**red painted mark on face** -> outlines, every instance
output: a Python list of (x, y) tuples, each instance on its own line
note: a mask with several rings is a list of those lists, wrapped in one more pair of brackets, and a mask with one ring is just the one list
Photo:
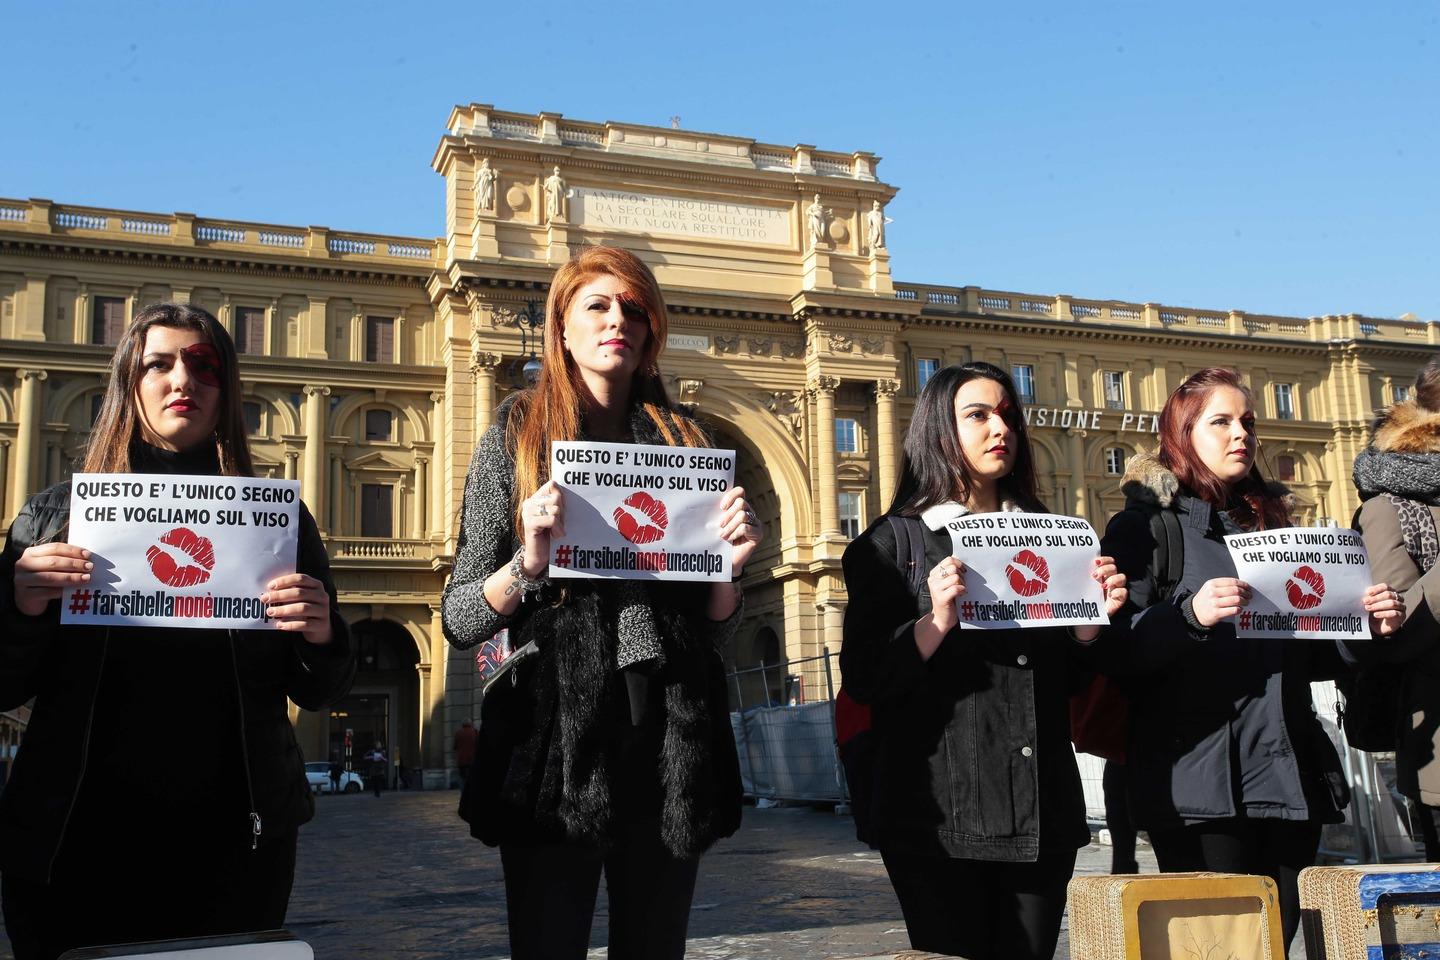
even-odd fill
[(145, 553), (152, 572), (158, 580), (171, 587), (186, 587), (208, 581), (215, 562), (213, 544), (208, 538), (199, 535), (185, 527), (178, 527), (161, 536), (158, 542), (177, 549), (194, 563), (179, 565), (169, 552), (156, 545), (151, 545)]
[[(1320, 573), (1306, 564), (1296, 570), (1286, 584), (1286, 595), (1291, 605), (1298, 610), (1307, 610), (1312, 609), (1320, 604), (1325, 594), (1325, 581)], [(1306, 589), (1307, 584), (1310, 589)]]
[(1013, 592), (1022, 597), (1033, 597), (1045, 591), (1048, 586), (1050, 575), (1048, 564), (1045, 560), (1027, 548), (1017, 553), (1005, 571)]
[(219, 354), (215, 347), (208, 343), (198, 343), (181, 349), (181, 360), (189, 372), (199, 382), (216, 388), (221, 385), (222, 362)]
[[(639, 545), (649, 544), (660, 539), (664, 536), (669, 520), (665, 505), (646, 492), (638, 491), (633, 493), (623, 501), (622, 505), (615, 508), (613, 515), (618, 530), (623, 537), (632, 543)], [(640, 513), (639, 518), (626, 507)], [(644, 518), (648, 518), (652, 522), (644, 523)]]

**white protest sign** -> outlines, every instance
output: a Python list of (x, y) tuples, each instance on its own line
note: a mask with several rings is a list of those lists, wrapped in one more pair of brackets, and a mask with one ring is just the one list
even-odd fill
[(719, 536), (720, 502), (734, 479), (735, 453), (731, 451), (684, 447), (566, 441), (552, 443), (551, 475), (562, 492), (564, 537), (552, 537), (550, 577), (725, 581), (730, 579), (732, 547)]
[(994, 629), (1107, 624), (1100, 586), (1093, 577), (1094, 560), (1099, 554), (1099, 540), (1090, 524), (1082, 519), (1056, 515), (1012, 512), (970, 515), (948, 522), (955, 556), (965, 564), (965, 592), (956, 603), (960, 628)]
[(299, 485), (295, 481), (209, 476), (126, 474), (76, 474), (72, 480), (69, 542), (91, 551), (93, 567), (91, 582), (68, 589), (62, 599), (61, 623), (191, 628), (274, 629), (259, 596), (273, 578), (295, 572), (299, 521)]
[(1238, 578), (1252, 586), (1252, 600), (1234, 619), (1237, 636), (1260, 638), (1340, 639), (1369, 638), (1368, 617), (1363, 608), (1363, 594), (1372, 584), (1368, 555), (1360, 536), (1352, 530), (1329, 528), (1286, 528), (1225, 536)]

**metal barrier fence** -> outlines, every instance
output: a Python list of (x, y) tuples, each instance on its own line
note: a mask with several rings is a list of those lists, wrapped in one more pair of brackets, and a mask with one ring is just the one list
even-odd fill
[[(733, 703), (731, 717), (746, 795), (758, 799), (846, 803), (849, 798), (835, 740), (834, 696), (838, 685), (838, 665), (833, 654), (734, 671), (728, 677)], [(1352, 795), (1344, 823), (1325, 826), (1322, 839), (1321, 858), (1332, 861), (1381, 862), (1421, 859), (1420, 832), (1412, 825), (1410, 803), (1396, 791), (1394, 754), (1370, 754), (1350, 748), (1337, 721), (1337, 693), (1332, 682), (1312, 683), (1312, 696), (1321, 724), (1339, 752)], [(1077, 754), (1088, 819), (1095, 827), (1104, 825), (1103, 759), (1085, 754)]]
[(764, 665), (732, 672), (728, 679), (733, 700), (731, 718), (746, 795), (758, 799), (844, 803), (848, 798), (835, 740), (834, 697), (838, 682), (838, 667), (832, 654), (790, 661), (784, 665)]

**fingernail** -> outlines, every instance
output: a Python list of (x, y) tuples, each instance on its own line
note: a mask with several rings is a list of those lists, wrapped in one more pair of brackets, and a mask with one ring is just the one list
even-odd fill
[(95, 564), (88, 562), (84, 565), (86, 570), (92, 570)]
[(87, 550), (82, 550), (82, 556), (88, 560), (91, 556), (91, 552)]
[(87, 573), (88, 574), (82, 574), (82, 582), (87, 582), (91, 580), (91, 575)]

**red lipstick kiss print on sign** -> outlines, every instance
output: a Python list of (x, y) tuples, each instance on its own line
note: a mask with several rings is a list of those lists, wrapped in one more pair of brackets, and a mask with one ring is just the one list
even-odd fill
[(1307, 565), (1296, 569), (1286, 584), (1286, 595), (1291, 605), (1296, 609), (1302, 611), (1312, 609), (1320, 604), (1325, 594), (1325, 582), (1323, 576)]
[(1017, 553), (1005, 571), (1012, 589), (1017, 595), (1027, 598), (1035, 596), (1045, 591), (1051, 575), (1046, 560), (1026, 548)]
[(158, 542), (175, 548), (194, 563), (178, 565), (171, 553), (153, 544), (145, 552), (151, 571), (160, 582), (172, 587), (187, 587), (208, 581), (215, 562), (213, 544), (208, 538), (199, 535), (185, 527), (178, 527), (161, 536)]
[[(646, 492), (636, 491), (629, 496), (614, 511), (613, 516), (618, 530), (625, 539), (637, 545), (645, 545), (661, 539), (665, 533), (669, 520), (665, 505)], [(631, 510), (639, 512), (638, 516)]]

